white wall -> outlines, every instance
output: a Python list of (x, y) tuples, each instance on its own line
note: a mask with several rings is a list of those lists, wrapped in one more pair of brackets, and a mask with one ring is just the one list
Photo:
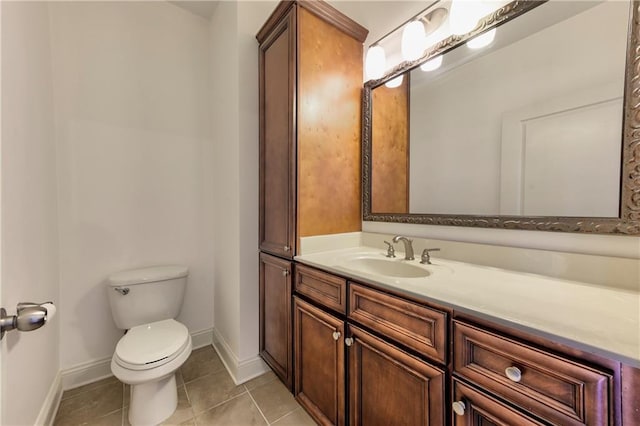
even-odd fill
[(150, 265), (171, 263), (186, 264), (190, 269), (189, 283), (180, 319), (193, 333), (213, 326), (213, 240), (211, 223), (213, 215), (210, 150), (212, 144), (208, 21), (164, 2), (57, 2), (51, 4), (54, 82), (58, 152), (59, 187), (61, 308), (61, 366), (63, 370), (82, 364), (111, 357), (116, 342), (122, 334), (112, 322), (104, 280), (111, 272)]
[(231, 353), (231, 362), (238, 366), (256, 359), (258, 351), (258, 131), (258, 45), (254, 36), (278, 3), (274, 1), (255, 2), (220, 2), (211, 21), (211, 42), (213, 70), (213, 122), (214, 136), (217, 141), (213, 158), (215, 173), (215, 197), (217, 204), (215, 215), (215, 240), (224, 242), (224, 246), (217, 246), (214, 257), (216, 276), (215, 299), (215, 325), (219, 338)]
[[(57, 216), (56, 197), (56, 167), (48, 6), (40, 2), (2, 2), (2, 67), (1, 71), (2, 91), (2, 158), (1, 169), (2, 195), (2, 278), (2, 305), (13, 315), (18, 302), (39, 302), (50, 300), (59, 303)], [(34, 425), (58, 371), (59, 359), (59, 316), (42, 328), (28, 333), (9, 332), (2, 341), (2, 417), (0, 423), (4, 425)]]

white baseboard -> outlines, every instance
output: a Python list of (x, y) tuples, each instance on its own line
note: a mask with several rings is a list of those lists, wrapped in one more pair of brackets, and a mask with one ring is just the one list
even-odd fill
[(197, 349), (206, 346), (212, 345), (213, 341), (213, 328), (210, 328), (196, 332), (191, 333), (193, 349)]
[(264, 361), (258, 355), (244, 360), (239, 360), (226, 341), (220, 333), (214, 327), (213, 332), (213, 346), (223, 362), (226, 368), (236, 385), (241, 384), (270, 370)]
[(37, 418), (35, 422), (35, 425), (49, 426), (53, 424), (63, 392), (62, 383), (62, 377), (60, 372), (58, 372), (55, 377), (50, 387)]
[[(110, 365), (112, 357), (108, 357), (83, 363), (61, 371), (62, 381), (62, 390), (68, 390), (112, 376)], [(213, 329), (210, 328), (192, 333), (191, 332), (193, 348), (195, 349), (213, 344)]]

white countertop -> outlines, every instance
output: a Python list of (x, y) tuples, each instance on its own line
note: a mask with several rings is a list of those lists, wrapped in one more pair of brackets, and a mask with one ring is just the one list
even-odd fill
[(349, 268), (348, 261), (363, 257), (386, 259), (384, 250), (362, 246), (295, 256), (295, 261), (362, 282), (397, 291), (425, 300), (430, 301), (561, 342), (588, 352), (615, 359), (636, 367), (640, 367), (640, 293), (590, 284), (441, 259), (432, 256), (432, 265), (421, 265), (418, 260), (403, 261), (404, 254), (396, 252), (398, 262), (408, 262), (416, 266), (427, 269), (432, 275), (422, 278), (397, 278), (357, 271)]

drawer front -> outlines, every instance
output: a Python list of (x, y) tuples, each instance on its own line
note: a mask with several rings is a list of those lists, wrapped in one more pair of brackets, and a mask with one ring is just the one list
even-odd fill
[(318, 270), (298, 264), (296, 266), (295, 290), (300, 293), (327, 307), (341, 313), (346, 313), (346, 280)]
[(542, 426), (543, 424), (507, 406), (493, 398), (454, 379), (453, 401), (452, 406), (453, 425), (478, 426), (487, 426), (496, 425), (503, 426), (507, 425), (530, 426)]
[(573, 425), (583, 424), (592, 425), (607, 425), (610, 419), (609, 404), (612, 389), (612, 376), (592, 368), (507, 338), (458, 321), (454, 321), (454, 372), (459, 375), (504, 398), (554, 424)]
[(443, 312), (378, 291), (359, 285), (351, 283), (349, 293), (349, 318), (433, 359), (442, 363), (446, 363), (446, 347), (447, 313)]

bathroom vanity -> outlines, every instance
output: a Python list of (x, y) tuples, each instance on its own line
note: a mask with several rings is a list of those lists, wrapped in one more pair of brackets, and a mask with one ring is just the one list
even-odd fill
[[(434, 425), (451, 424), (479, 425), (483, 424), (634, 425), (640, 421), (640, 341), (639, 294), (627, 291), (602, 288), (580, 283), (437, 259), (430, 266), (397, 258), (387, 258), (383, 249), (357, 247), (298, 256), (293, 281), (293, 332), (295, 396), (319, 424), (383, 425), (396, 424)], [(417, 276), (415, 269), (422, 269), (425, 276)], [(390, 268), (383, 263), (402, 265)]]

